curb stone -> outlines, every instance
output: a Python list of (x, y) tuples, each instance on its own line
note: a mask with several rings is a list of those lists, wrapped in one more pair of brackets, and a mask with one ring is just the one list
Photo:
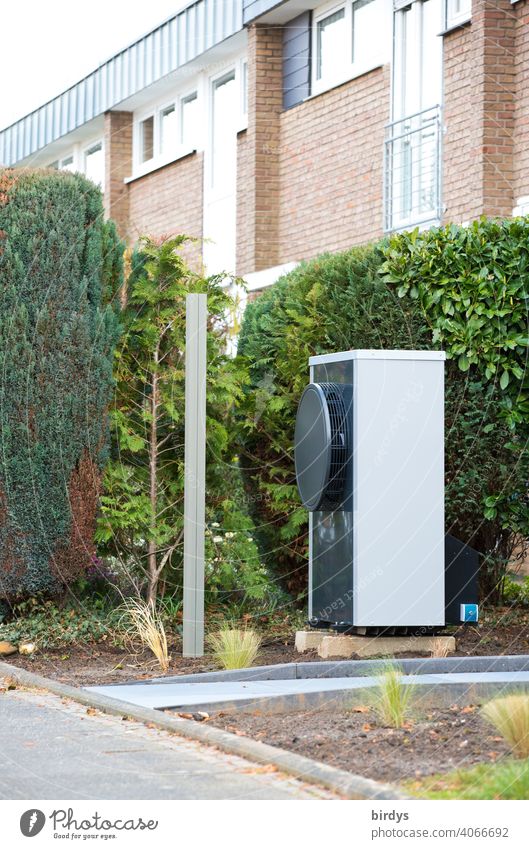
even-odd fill
[(189, 720), (169, 716), (149, 708), (140, 708), (119, 700), (81, 690), (0, 661), (0, 675), (29, 688), (44, 689), (57, 695), (113, 715), (129, 717), (145, 724), (152, 724), (161, 729), (264, 765), (272, 764), (279, 770), (307, 783), (322, 786), (347, 799), (366, 800), (402, 800), (414, 798), (389, 785), (367, 779), (270, 745)]
[(220, 670), (205, 672), (170, 675), (148, 679), (137, 679), (119, 682), (124, 685), (152, 685), (174, 683), (268, 680), (284, 680), (310, 678), (357, 677), (370, 676), (391, 665), (401, 669), (404, 674), (439, 674), (455, 672), (482, 672), (529, 671), (529, 655), (507, 655), (503, 656), (492, 656), (432, 658), (375, 659), (365, 660), (303, 661), (252, 667), (240, 670)]

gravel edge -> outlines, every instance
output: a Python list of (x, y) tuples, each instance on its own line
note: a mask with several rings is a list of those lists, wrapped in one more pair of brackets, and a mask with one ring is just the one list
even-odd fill
[(346, 799), (369, 800), (399, 800), (412, 798), (390, 785), (367, 779), (273, 746), (223, 731), (212, 726), (170, 716), (149, 708), (141, 708), (125, 702), (72, 687), (0, 661), (0, 675), (28, 688), (44, 689), (57, 695), (109, 714), (128, 717), (146, 724), (152, 724), (158, 728), (264, 765), (271, 764), (283, 772), (305, 782), (323, 787)]

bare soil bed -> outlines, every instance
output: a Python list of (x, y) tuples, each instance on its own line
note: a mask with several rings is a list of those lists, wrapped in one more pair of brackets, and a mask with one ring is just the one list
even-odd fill
[[(18, 653), (1, 659), (42, 675), (76, 686), (118, 683), (161, 675), (159, 668), (149, 652), (141, 651), (134, 653), (108, 644), (108, 640), (95, 643), (50, 649), (38, 649), (32, 656), (23, 656)], [(529, 654), (529, 613), (505, 608), (485, 617), (481, 625), (462, 627), (456, 631), (457, 649), (453, 656)], [(266, 635), (255, 665), (261, 665), (320, 660), (315, 651), (299, 654), (294, 647), (294, 633), (287, 638), (276, 638)], [(170, 647), (172, 657), (168, 674), (172, 675), (208, 671), (218, 668), (210, 655), (200, 659), (181, 658), (181, 642), (177, 638)], [(409, 653), (399, 657), (416, 656)]]
[(209, 718), (210, 723), (227, 731), (252, 738), (372, 779), (399, 784), (410, 779), (472, 766), (479, 763), (494, 763), (507, 754), (507, 747), (491, 726), (482, 719), (476, 706), (454, 707), (429, 711), (398, 730), (381, 726), (372, 710), (361, 706), (354, 711), (316, 710), (287, 714), (216, 713)]

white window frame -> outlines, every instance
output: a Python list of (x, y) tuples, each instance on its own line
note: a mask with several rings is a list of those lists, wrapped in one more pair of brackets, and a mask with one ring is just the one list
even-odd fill
[(512, 213), (513, 217), (520, 217), (529, 215), (529, 196), (522, 196), (517, 199), (516, 205), (513, 209)]
[(248, 63), (247, 59), (242, 59), (240, 65), (240, 88), (241, 114), (242, 118), (247, 120), (248, 112)]
[(471, 21), (472, 11), (472, 1), (470, 0), (470, 8), (458, 13), (453, 11), (453, 4), (454, 0), (444, 0), (444, 27), (446, 31)]
[[(201, 114), (205, 101), (201, 77), (196, 77), (193, 86), (174, 93), (172, 97), (161, 100), (140, 111), (134, 112), (133, 125), (133, 168), (131, 176), (125, 179), (126, 184), (181, 158), (189, 155), (202, 148), (202, 128), (203, 118)], [(181, 141), (182, 117), (182, 102), (196, 93), (198, 108), (198, 116), (196, 137), (191, 144), (183, 145)], [(176, 113), (176, 144), (173, 150), (164, 152), (162, 148), (162, 119), (163, 113), (173, 106)], [(141, 162), (142, 150), (142, 122), (153, 117), (153, 157), (145, 162)]]
[[(314, 10), (312, 19), (311, 46), (312, 64), (311, 73), (311, 96), (315, 96), (325, 91), (338, 86), (349, 80), (362, 75), (391, 61), (392, 15), (393, 4), (391, 0), (371, 0), (380, 6), (380, 28), (376, 34), (379, 49), (373, 59), (367, 62), (354, 61), (353, 10), (355, 0), (332, 0)], [(337, 72), (318, 79), (318, 24), (326, 18), (340, 10), (344, 10), (344, 24), (346, 36), (347, 54), (343, 63), (345, 70), (341, 67)]]
[[(209, 190), (213, 199), (217, 194), (217, 188), (214, 182), (214, 91), (224, 79), (228, 83), (228, 77), (232, 76), (236, 86), (240, 80), (238, 73), (238, 68), (236, 64), (230, 64), (220, 72), (214, 75), (209, 78), (208, 93), (208, 103), (209, 123), (208, 140), (209, 154), (207, 158), (208, 162), (207, 177)], [(224, 194), (224, 187), (221, 191), (221, 195)]]
[(164, 113), (168, 112), (171, 108), (176, 112), (177, 128), (176, 137), (179, 138), (179, 134), (180, 126), (178, 110), (179, 106), (178, 99), (174, 98), (161, 106), (156, 110), (155, 121), (158, 125), (155, 129), (153, 143), (154, 141), (154, 158), (163, 157), (165, 156), (163, 149), (163, 134), (162, 130)]
[[(187, 91), (180, 96), (178, 100), (178, 117), (177, 136), (179, 140), (179, 144), (183, 149), (185, 146), (183, 139), (183, 131), (184, 127), (183, 116), (183, 112), (185, 103), (189, 102), (193, 99), (196, 99), (198, 111), (200, 108), (201, 103), (200, 94), (198, 85), (192, 89)], [(197, 136), (199, 131), (197, 127)]]
[[(136, 152), (137, 162), (139, 167), (146, 167), (150, 166), (156, 157), (157, 143), (157, 139), (159, 135), (157, 132), (157, 119), (156, 112), (151, 109), (139, 118), (136, 129)], [(153, 123), (153, 156), (147, 160), (143, 159), (143, 126), (144, 122), (150, 119), (152, 119)]]
[[(417, 187), (422, 168), (420, 152), (424, 139), (421, 133), (421, 121), (425, 121), (425, 136), (432, 135), (435, 139), (435, 148), (438, 154), (434, 164), (438, 203), (435, 208), (420, 210), (420, 201), (413, 203), (410, 210), (403, 209), (408, 192), (399, 193), (394, 182), (385, 177), (384, 232), (396, 232), (416, 227), (423, 229), (440, 224), (442, 214), (442, 76), (440, 90), (433, 93), (431, 99), (425, 100), (421, 82), (423, 78), (422, 64), (424, 13), (422, 6), (423, 0), (396, 3), (394, 14), (394, 48), (392, 68), (392, 89), (391, 126), (396, 129), (397, 149), (399, 136), (403, 136), (402, 147), (407, 142), (410, 146), (410, 175), (411, 197), (417, 199), (418, 194)], [(412, 61), (409, 67), (402, 63), (408, 51), (403, 50), (403, 38), (411, 39), (410, 43), (416, 47), (409, 55)], [(391, 161), (392, 174), (396, 162), (400, 171), (405, 163), (405, 154), (400, 152)], [(438, 3), (438, 20), (441, 27), (446, 8), (446, 0)], [(442, 39), (439, 34), (438, 41), (440, 67), (442, 67)], [(405, 139), (406, 127), (409, 123), (410, 129), (409, 137)], [(387, 226), (389, 208), (391, 211), (391, 226)], [(429, 150), (427, 141), (424, 149)]]
[(96, 138), (89, 143), (84, 145), (82, 152), (82, 170), (83, 174), (87, 175), (87, 171), (86, 166), (87, 162), (87, 158), (99, 145), (101, 150), (103, 158), (103, 178), (100, 186), (102, 191), (104, 191), (105, 185), (105, 147), (103, 138)]
[[(68, 170), (73, 171), (77, 170), (76, 168), (75, 155), (73, 151), (69, 155), (64, 156), (60, 159), (59, 168), (62, 170)], [(68, 168), (68, 164), (71, 164), (72, 168)], [(72, 162), (67, 164), (68, 159)]]

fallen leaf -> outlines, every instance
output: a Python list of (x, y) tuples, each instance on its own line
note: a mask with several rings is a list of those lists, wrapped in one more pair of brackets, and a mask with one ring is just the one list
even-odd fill
[(251, 768), (240, 770), (241, 774), (246, 774), (253, 775), (275, 773), (279, 770), (277, 767), (271, 764), (267, 764), (267, 765), (260, 767)]
[(368, 723), (366, 723), (362, 726), (362, 730), (365, 732), (372, 730), (372, 726)]
[(352, 710), (353, 712), (358, 713), (369, 713), (370, 709), (368, 706), (358, 705), (360, 706), (355, 706)]
[(466, 706), (461, 709), (461, 713), (465, 714), (472, 713), (477, 710), (477, 705), (470, 705)]
[(95, 708), (89, 707), (88, 707), (86, 711), (86, 714), (89, 715), (95, 715), (97, 714), (97, 710)]

